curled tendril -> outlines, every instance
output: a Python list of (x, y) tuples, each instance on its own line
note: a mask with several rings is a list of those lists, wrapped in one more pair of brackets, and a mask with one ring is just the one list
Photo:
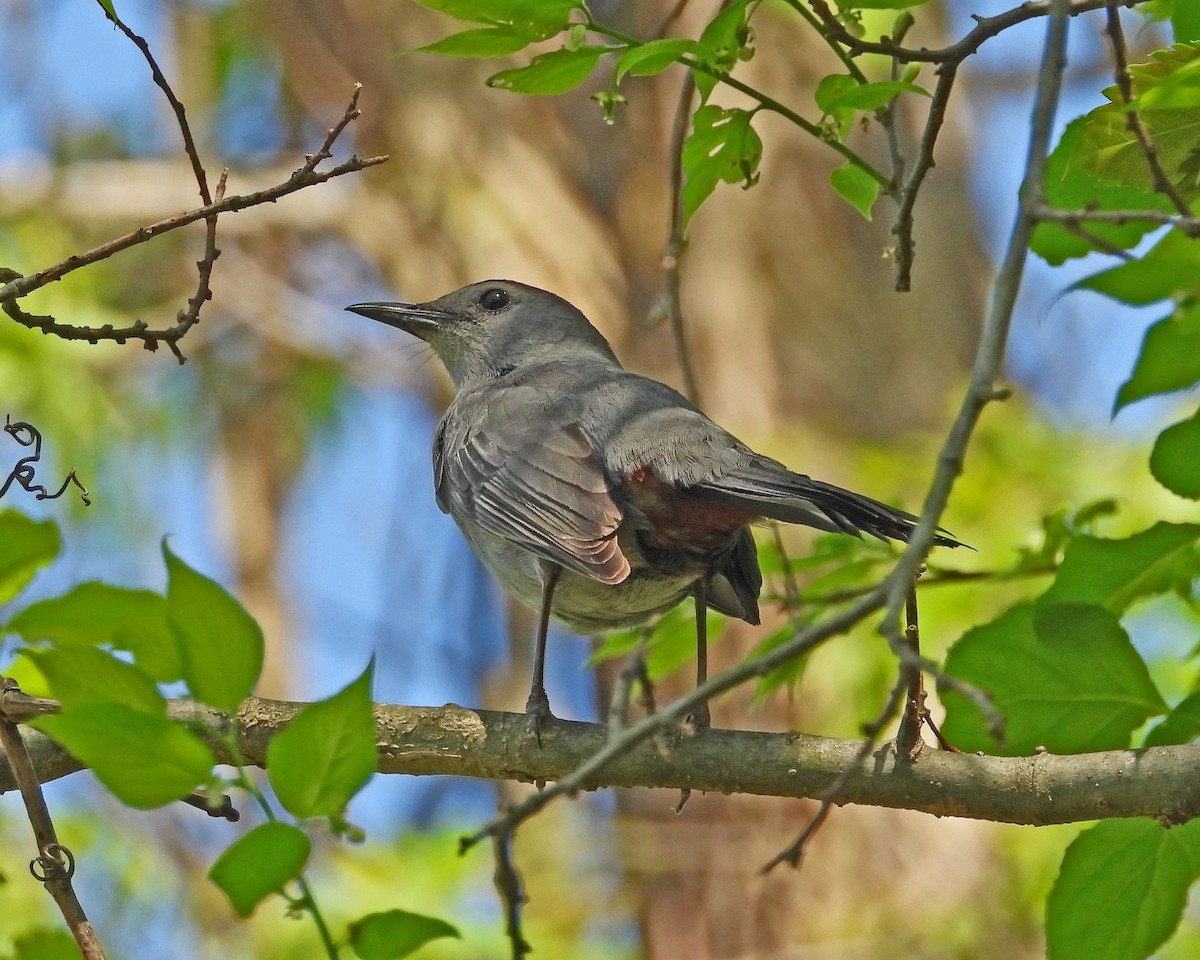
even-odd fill
[(46, 486), (35, 482), (35, 464), (40, 460), (41, 454), (42, 438), (40, 433), (32, 424), (22, 421), (13, 422), (7, 414), (3, 430), (23, 447), (33, 447), (32, 454), (18, 460), (0, 487), (0, 499), (5, 495), (15, 480), (25, 491), (34, 494), (37, 500), (58, 499), (73, 483), (79, 490), (83, 505), (90, 505), (91, 501), (89, 491), (78, 478), (73, 467), (67, 474), (61, 485), (56, 492), (51, 493)]

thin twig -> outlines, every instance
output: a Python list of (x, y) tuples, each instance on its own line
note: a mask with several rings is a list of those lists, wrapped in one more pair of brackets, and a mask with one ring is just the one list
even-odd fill
[(37, 775), (18, 727), (8, 716), (6, 701), (9, 695), (20, 693), (18, 685), (8, 677), (0, 677), (0, 744), (20, 790), (35, 838), (38, 854), (30, 864), (30, 870), (34, 877), (41, 881), (58, 906), (85, 960), (104, 960), (105, 954), (74, 892), (71, 881), (75, 868), (75, 859), (70, 850), (59, 842)]
[[(957, 477), (961, 474), (967, 445), (984, 407), (996, 397), (996, 383), (1005, 353), (1008, 336), (1036, 218), (1044, 202), (1044, 186), (1049, 140), (1065, 67), (1065, 47), (1069, 14), (1074, 10), (1069, 0), (1051, 0), (1051, 13), (1044, 52), (1038, 78), (1026, 172), (1020, 191), (1018, 209), (1007, 250), (993, 287), (993, 299), (980, 336), (971, 378), (958, 414), (939, 455), (938, 464), (918, 522), (897, 565), (888, 577), (886, 611), (880, 629), (899, 658), (921, 668), (927, 662), (906, 647), (896, 626), (907, 590), (931, 543)], [(948, 686), (957, 683), (935, 667), (937, 681)]]
[(16, 305), (16, 300), (87, 265), (106, 259), (123, 250), (215, 214), (238, 211), (270, 202), (308, 187), (385, 162), (388, 156), (362, 158), (354, 157), (326, 171), (305, 173), (301, 167), (287, 181), (256, 192), (228, 197), (215, 201), (210, 205), (180, 214), (143, 227), (31, 275), (12, 280), (0, 288), (0, 307), (13, 319), (26, 326), (65, 339), (86, 341), (92, 343), (107, 340), (123, 343), (130, 339), (142, 340), (151, 351), (156, 348), (159, 342), (177, 340), (181, 334), (178, 326), (162, 330), (152, 330), (140, 319), (127, 327), (114, 329), (111, 325), (93, 328), (57, 323), (53, 317), (27, 314)]
[[(876, 41), (865, 40), (851, 34), (831, 11), (825, 0), (809, 0), (810, 5), (835, 39), (854, 54), (879, 54), (897, 59), (902, 63), (917, 62), (958, 64), (979, 50), (984, 43), (1013, 26), (1026, 21), (1051, 15), (1055, 5), (1054, 0), (1032, 0), (991, 17), (975, 17), (976, 26), (955, 43), (940, 49), (918, 48), (906, 48), (887, 38)], [(1076, 0), (1068, 5), (1066, 15), (1070, 17), (1105, 7), (1113, 0)], [(1148, 0), (1121, 0), (1121, 5), (1132, 8)]]
[[(924, 688), (922, 671), (907, 664), (901, 664), (900, 679), (907, 685), (907, 696), (896, 739), (896, 749), (899, 756), (915, 761), (922, 747), (921, 734), (924, 719), (928, 712), (925, 705), (926, 694)], [(920, 656), (920, 636), (916, 588), (921, 572), (919, 567), (917, 577), (911, 585), (906, 600), (906, 618), (905, 639), (914, 654)]]
[[(781, 863), (786, 863), (797, 869), (802, 862), (806, 846), (825, 821), (834, 805), (838, 803), (844, 789), (860, 774), (867, 759), (878, 747), (883, 730), (890, 724), (900, 707), (907, 684), (905, 676), (901, 675), (895, 683), (883, 708), (876, 718), (863, 727), (864, 737), (850, 762), (838, 774), (823, 793), (818, 810), (794, 841), (764, 865), (760, 872), (765, 874)], [(897, 751), (897, 761), (903, 757)]]
[(1190, 216), (1184, 217), (1158, 210), (1063, 210), (1043, 205), (1033, 209), (1035, 217), (1040, 221), (1064, 224), (1109, 223), (1119, 225), (1140, 222), (1177, 227), (1189, 233), (1200, 232), (1200, 217)]
[(1062, 228), (1067, 232), (1077, 237), (1100, 252), (1128, 261), (1136, 259), (1134, 255), (1128, 250), (1103, 238), (1093, 231), (1086, 228), (1078, 220), (1069, 220), (1061, 223)]
[(897, 238), (896, 260), (897, 276), (895, 288), (898, 292), (908, 292), (911, 288), (911, 275), (915, 251), (913, 213), (918, 193), (927, 173), (934, 165), (934, 149), (944, 121), (957, 70), (957, 64), (946, 64), (939, 69), (937, 82), (930, 103), (924, 130), (910, 169), (898, 192), (896, 217), (891, 231)]
[[(1130, 109), (1126, 113), (1126, 127), (1136, 138), (1144, 155), (1156, 191), (1167, 197), (1181, 217), (1191, 217), (1191, 209), (1169, 178), (1162, 166), (1157, 147), (1150, 135), (1138, 110)], [(1127, 106), (1133, 102), (1134, 94), (1123, 30), (1121, 23), (1118, 0), (1110, 0), (1106, 9), (1106, 32), (1109, 37), (1113, 53), (1114, 76), (1123, 103)]]
[(674, 117), (671, 140), (670, 217), (670, 230), (662, 261), (666, 284), (665, 300), (668, 320), (674, 340), (683, 380), (685, 394), (693, 403), (700, 404), (699, 384), (688, 348), (682, 311), (681, 276), (683, 254), (686, 248), (683, 201), (684, 180), (682, 151), (690, 117), (690, 108), (695, 92), (695, 77), (691, 70), (685, 72)]
[(627, 721), (628, 709), (632, 701), (634, 685), (640, 684), (643, 698), (649, 696), (650, 709), (646, 713), (653, 713), (653, 693), (645, 662), (645, 650), (649, 629), (642, 629), (639, 633), (637, 645), (620, 672), (611, 697), (608, 718), (610, 735), (616, 735), (625, 725)]
[(510, 826), (496, 834), (493, 839), (493, 850), (495, 869), (493, 878), (495, 887), (501, 899), (505, 913), (505, 929), (511, 945), (512, 960), (521, 960), (532, 952), (532, 946), (524, 939), (522, 927), (522, 909), (528, 898), (512, 856), (512, 848), (515, 828)]

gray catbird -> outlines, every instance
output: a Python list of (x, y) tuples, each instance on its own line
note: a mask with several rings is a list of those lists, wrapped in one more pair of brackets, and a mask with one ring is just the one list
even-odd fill
[[(759, 624), (758, 597), (762, 581), (749, 524), (767, 518), (806, 525), (825, 531), (907, 540), (916, 518), (861, 495), (795, 473), (735, 439), (671, 387), (624, 370), (605, 339), (573, 305), (547, 291), (507, 280), (475, 283), (428, 303), (358, 303), (346, 309), (402, 329), (427, 342), (446, 365), (458, 392), (435, 432), (433, 462), (437, 502), (455, 521), (478, 556), (507, 589), (525, 605), (540, 612), (531, 689), (526, 708), (536, 729), (551, 715), (542, 679), (549, 616), (585, 633), (638, 624), (692, 596), (697, 606), (698, 681), (706, 675), (705, 608)], [(939, 535), (934, 543), (957, 547), (955, 539)], [(707, 725), (707, 707), (694, 720)]]

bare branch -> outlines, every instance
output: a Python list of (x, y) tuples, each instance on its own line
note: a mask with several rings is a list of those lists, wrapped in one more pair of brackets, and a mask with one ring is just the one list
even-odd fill
[[(855, 758), (862, 741), (809, 736), (798, 732), (772, 733), (712, 729), (699, 736), (663, 735), (664, 752), (650, 742), (618, 753), (579, 777), (573, 773), (610, 743), (608, 725), (561, 721), (546, 726), (541, 749), (530, 736), (526, 715), (461, 708), (380, 705), (375, 708), (381, 774), (448, 775), (530, 782), (572, 779), (572, 790), (639, 786), (820, 799)], [(1065, 823), (1112, 817), (1148, 816), (1175, 823), (1200, 815), (1200, 744), (1060, 756), (1042, 753), (1026, 757), (1002, 757), (926, 750), (916, 762), (898, 761), (890, 743), (874, 750), (871, 761), (848, 783), (836, 802), (874, 805), (1019, 824)], [(304, 704), (251, 698), (239, 710), (240, 728), (216, 711), (183, 700), (169, 703), (170, 716), (234, 734), (247, 764), (263, 766), (269, 741), (292, 720)], [(37, 730), (22, 731), (41, 783), (80, 770), (81, 764)], [(12, 770), (0, 756), (0, 791), (17, 787)], [(219, 763), (232, 762), (226, 746), (211, 738)], [(692, 708), (690, 703), (666, 705), (675, 720)]]
[(0, 306), (10, 317), (26, 326), (67, 339), (95, 343), (105, 339), (121, 343), (131, 339), (141, 340), (152, 350), (161, 342), (177, 341), (183, 332), (178, 325), (164, 330), (152, 330), (141, 320), (123, 328), (104, 327), (90, 328), (58, 323), (53, 317), (29, 315), (16, 306), (16, 300), (87, 265), (106, 259), (123, 250), (215, 214), (234, 212), (267, 203), (314, 185), (385, 162), (388, 156), (362, 158), (354, 157), (326, 171), (307, 171), (301, 166), (286, 182), (252, 193), (226, 197), (211, 204), (143, 227), (31, 275), (14, 279), (0, 287)]
[(17, 725), (8, 715), (6, 697), (9, 692), (20, 692), (14, 681), (4, 677), (0, 679), (0, 742), (6, 762), (6, 773), (20, 790), (35, 838), (38, 854), (30, 863), (30, 870), (34, 877), (42, 882), (56, 903), (74, 937), (84, 960), (104, 960), (105, 954), (74, 892), (71, 881), (75, 868), (75, 859), (70, 850), (59, 841), (41, 790), (39, 778)]
[(896, 262), (897, 274), (895, 289), (899, 292), (908, 292), (911, 288), (911, 275), (915, 252), (913, 233), (913, 212), (919, 191), (928, 172), (934, 165), (934, 149), (944, 121), (947, 107), (956, 77), (957, 64), (945, 64), (938, 70), (938, 80), (930, 103), (922, 137), (907, 176), (898, 191), (896, 217), (891, 231), (897, 238)]
[[(829, 35), (854, 55), (879, 54), (893, 58), (902, 63), (917, 62), (945, 64), (958, 64), (976, 52), (986, 42), (1009, 28), (1026, 21), (1050, 15), (1054, 6), (1054, 0), (1032, 0), (991, 17), (975, 17), (976, 26), (957, 42), (941, 49), (917, 48), (905, 48), (887, 37), (877, 41), (867, 41), (853, 35), (832, 12), (825, 0), (809, 0), (810, 5), (824, 25)], [(1068, 5), (1066, 15), (1071, 17), (1108, 6), (1113, 0), (1075, 0)], [(1120, 0), (1120, 5), (1131, 8), (1149, 0)]]
[[(992, 302), (980, 336), (971, 378), (956, 418), (943, 445), (935, 473), (917, 525), (897, 565), (889, 576), (887, 606), (880, 629), (902, 662), (924, 666), (926, 662), (906, 647), (897, 625), (906, 593), (932, 542), (957, 477), (961, 474), (966, 450), (983, 408), (996, 397), (996, 383), (1006, 349), (1008, 335), (1038, 212), (1044, 205), (1044, 182), (1050, 134), (1058, 102), (1065, 61), (1065, 49), (1068, 18), (1081, 5), (1067, 0), (1051, 0), (1047, 39), (1038, 78), (1026, 172), (1020, 191), (1017, 215), (1002, 265), (994, 282)], [(937, 670), (937, 681), (944, 684), (952, 679)]]

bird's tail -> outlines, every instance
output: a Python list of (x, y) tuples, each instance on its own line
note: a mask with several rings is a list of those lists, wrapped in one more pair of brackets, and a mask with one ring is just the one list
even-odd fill
[[(693, 493), (705, 499), (737, 506), (752, 512), (761, 517), (805, 525), (829, 532), (839, 532), (857, 536), (867, 533), (883, 539), (907, 541), (915, 528), (918, 517), (857, 493), (789, 471), (778, 463), (762, 458), (735, 472), (690, 488)], [(936, 545), (955, 547), (965, 545), (940, 529), (932, 542)]]

